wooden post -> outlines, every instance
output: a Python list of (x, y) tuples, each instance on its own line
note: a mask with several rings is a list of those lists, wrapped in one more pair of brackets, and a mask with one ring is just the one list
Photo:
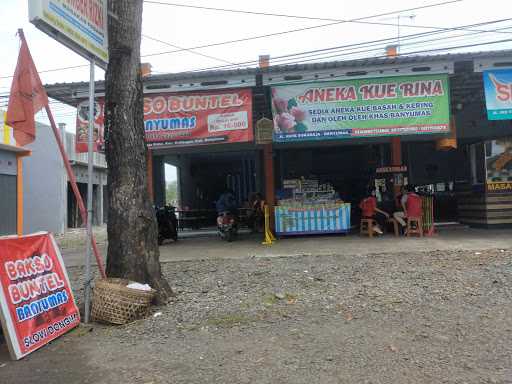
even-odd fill
[(154, 180), (153, 173), (153, 161), (152, 150), (148, 148), (146, 153), (147, 159), (147, 179), (149, 196), (152, 202), (154, 202), (154, 185), (153, 178)]
[[(393, 137), (391, 140), (391, 160), (392, 166), (401, 166), (402, 164), (402, 150), (400, 137)], [(401, 191), (401, 186), (397, 185), (394, 185), (394, 193), (395, 197), (399, 195)]]
[(22, 237), (23, 233), (23, 217), (24, 213), (23, 206), (23, 171), (22, 156), (18, 155), (16, 156), (17, 160), (17, 235)]
[(272, 144), (266, 144), (263, 146), (264, 164), (265, 186), (265, 192), (266, 202), (269, 208), (270, 222), (270, 227), (273, 232), (275, 228), (274, 208), (275, 202), (275, 193), (274, 172), (274, 168), (273, 153)]

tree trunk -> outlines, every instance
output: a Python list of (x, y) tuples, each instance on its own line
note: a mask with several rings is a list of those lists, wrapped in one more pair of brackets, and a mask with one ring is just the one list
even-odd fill
[(147, 187), (147, 163), (145, 154), (147, 150), (144, 138), (142, 81), (140, 70), (140, 49), (143, 0), (111, 0), (109, 9), (114, 14), (109, 17), (109, 61), (106, 74), (105, 123), (106, 158), (108, 166), (108, 197), (109, 201), (108, 220), (108, 235), (107, 276), (112, 277), (121, 277), (148, 284), (158, 291), (157, 299), (161, 304), (173, 293), (168, 283), (162, 276), (157, 239), (157, 223)]

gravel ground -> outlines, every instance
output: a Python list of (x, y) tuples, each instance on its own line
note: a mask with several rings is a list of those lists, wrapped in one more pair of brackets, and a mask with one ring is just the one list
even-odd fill
[[(95, 325), (80, 328), (19, 362), (10, 362), (0, 353), (0, 383), (32, 383), (326, 383), (512, 383), (512, 250), (489, 250), (480, 252), (456, 252), (403, 253), (350, 256), (343, 255), (176, 262), (163, 264), (164, 272), (178, 293), (168, 306), (153, 309), (152, 317), (124, 326)], [(81, 267), (68, 270), (80, 300)]]

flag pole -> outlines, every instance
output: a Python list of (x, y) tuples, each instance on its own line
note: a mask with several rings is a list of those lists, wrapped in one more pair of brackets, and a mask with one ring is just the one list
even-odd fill
[[(87, 213), (81, 196), (76, 183), (76, 178), (70, 165), (68, 157), (61, 139), (61, 134), (56, 124), (49, 106), (47, 98), (45, 93), (45, 100), (44, 106), (53, 132), (62, 157), (71, 186), (78, 204), (83, 222), (87, 223)], [(92, 237), (91, 235), (90, 242), (94, 251), (100, 273), (102, 277), (105, 277), (105, 271), (103, 266), (103, 262), (93, 235)], [(25, 38), (24, 33), (22, 29), (18, 29), (18, 34), (22, 43), (22, 46), (27, 44)], [(34, 71), (37, 71), (34, 65)], [(40, 82), (39, 77), (38, 80)]]
[[(86, 223), (88, 219), (87, 216), (87, 212), (84, 205), (83, 200), (78, 189), (75, 176), (69, 162), (69, 159), (66, 153), (62, 142), (60, 138), (60, 135), (51, 111), (48, 105), (46, 105), (45, 110), (50, 121), (50, 124), (57, 142), (60, 151), (72, 189), (76, 199), (82, 219)], [(96, 259), (100, 273), (102, 277), (106, 277), (102, 259), (93, 234), (92, 233), (91, 239), (91, 243)]]
[[(85, 313), (84, 319), (85, 323), (89, 323), (90, 311), (91, 279), (91, 255), (92, 233), (92, 215), (93, 181), (93, 142), (95, 106), (94, 98), (95, 96), (95, 67), (94, 59), (90, 59), (90, 66), (89, 99), (88, 122), (88, 175), (87, 198), (87, 236), (88, 238), (86, 251), (85, 272), (85, 285), (84, 289)], [(100, 184), (98, 188), (102, 188)]]

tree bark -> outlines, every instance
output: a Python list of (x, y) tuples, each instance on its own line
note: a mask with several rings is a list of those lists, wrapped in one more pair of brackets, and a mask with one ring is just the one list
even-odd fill
[(143, 89), (140, 68), (140, 49), (143, 0), (109, 0), (109, 8), (113, 15), (109, 17), (109, 61), (105, 78), (106, 85), (105, 106), (105, 132), (106, 158), (109, 172), (108, 177), (108, 234), (107, 273), (108, 277), (121, 277), (148, 284), (158, 291), (157, 300), (161, 303), (173, 294), (168, 282), (162, 277), (157, 239), (157, 227), (155, 215), (148, 191), (147, 176), (146, 144), (144, 138), (143, 109)]

